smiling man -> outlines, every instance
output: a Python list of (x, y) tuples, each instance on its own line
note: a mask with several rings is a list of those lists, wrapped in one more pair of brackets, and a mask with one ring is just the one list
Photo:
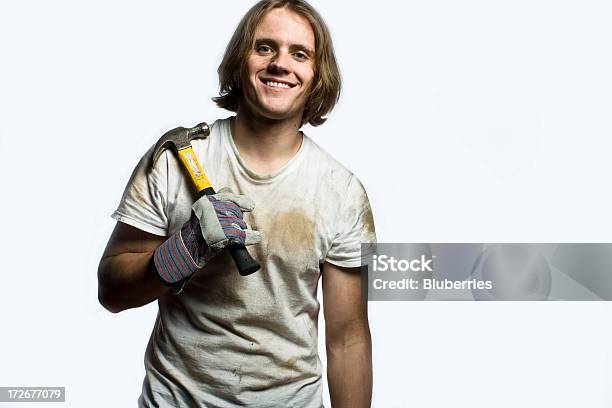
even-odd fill
[[(360, 243), (376, 241), (371, 210), (365, 190), (357, 178), (299, 130), (304, 124), (321, 125), (339, 97), (340, 79), (329, 33), (320, 15), (305, 1), (263, 0), (252, 7), (238, 25), (219, 68), (220, 97), (214, 98), (218, 105), (237, 114), (213, 123), (209, 138), (193, 140), (193, 148), (215, 186), (228, 188), (220, 193), (197, 199), (172, 152), (167, 152), (151, 167), (152, 148), (135, 169), (114, 216), (118, 222), (101, 260), (98, 273), (100, 302), (110, 311), (117, 312), (157, 300), (159, 311), (145, 356), (146, 373), (139, 403), (140, 407), (322, 407), (322, 370), (317, 343), (318, 300), (317, 285), (322, 276), (329, 389), (333, 407), (370, 407), (372, 383), (371, 348), (366, 299), (362, 298)], [(235, 242), (245, 244), (262, 266), (260, 271), (245, 277), (240, 276), (223, 246)]]

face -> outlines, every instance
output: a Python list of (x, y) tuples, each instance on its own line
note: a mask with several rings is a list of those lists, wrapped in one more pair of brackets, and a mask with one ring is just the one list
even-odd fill
[(314, 76), (315, 42), (314, 33), (307, 19), (285, 8), (275, 8), (266, 13), (257, 28), (255, 34), (255, 43), (247, 58), (246, 65), (246, 74), (242, 83), (244, 99), (240, 107), (248, 109), (255, 115), (275, 120), (291, 120), (301, 122), (303, 111)]

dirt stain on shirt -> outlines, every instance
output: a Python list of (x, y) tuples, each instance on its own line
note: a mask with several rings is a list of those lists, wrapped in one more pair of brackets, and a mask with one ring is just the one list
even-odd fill
[(287, 360), (286, 364), (288, 368), (293, 369), (294, 369), (297, 362), (297, 357), (291, 357), (291, 358)]
[(373, 216), (372, 211), (370, 205), (366, 204), (363, 208), (363, 214), (362, 216), (363, 226), (362, 230), (364, 238), (370, 237), (375, 233), (375, 229)]
[(266, 229), (266, 235), (268, 239), (268, 252), (284, 258), (309, 255), (313, 253), (314, 245), (314, 234), (315, 232), (313, 220), (309, 217), (300, 209), (290, 209), (290, 210), (276, 214), (271, 218)]
[(147, 201), (151, 201), (146, 199), (146, 196), (145, 191), (147, 190), (147, 186), (142, 183), (135, 183), (132, 191), (134, 200), (140, 205), (146, 205)]
[(238, 383), (240, 384), (242, 380), (243, 373), (242, 372), (242, 366), (238, 366), (240, 367), (234, 369), (232, 372), (233, 375), (237, 377), (238, 377)]

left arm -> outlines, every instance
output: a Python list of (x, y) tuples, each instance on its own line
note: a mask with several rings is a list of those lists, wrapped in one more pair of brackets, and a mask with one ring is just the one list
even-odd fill
[(327, 262), (322, 265), (322, 280), (327, 358), (327, 373), (331, 402), (333, 408), (349, 407), (354, 408), (369, 408), (371, 403), (372, 389), (372, 362), (371, 339), (367, 314), (367, 300), (362, 297), (362, 284), (360, 268), (349, 268), (337, 266)]

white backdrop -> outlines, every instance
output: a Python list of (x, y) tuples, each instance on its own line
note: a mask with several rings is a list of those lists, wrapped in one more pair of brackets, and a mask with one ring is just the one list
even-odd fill
[[(344, 81), (344, 94), (326, 125), (305, 131), (360, 177), (370, 194), (380, 242), (612, 242), (610, 174), (612, 92), (611, 3), (603, 1), (431, 1), (313, 2), (331, 27)], [(157, 308), (156, 304), (112, 315), (98, 304), (96, 273), (99, 258), (114, 224), (110, 216), (139, 157), (165, 130), (229, 115), (217, 109), (209, 98), (217, 93), (216, 69), (233, 29), (252, 1), (225, 2), (177, 1), (90, 2), (33, 0), (0, 4), (0, 177), (4, 191), (0, 205), (4, 227), (0, 287), (0, 386), (66, 386), (68, 407), (135, 407), (144, 373), (142, 360)], [(611, 308), (607, 303), (423, 303), (369, 303), (374, 347), (374, 406), (381, 408), (418, 407), (608, 407), (612, 405)]]

